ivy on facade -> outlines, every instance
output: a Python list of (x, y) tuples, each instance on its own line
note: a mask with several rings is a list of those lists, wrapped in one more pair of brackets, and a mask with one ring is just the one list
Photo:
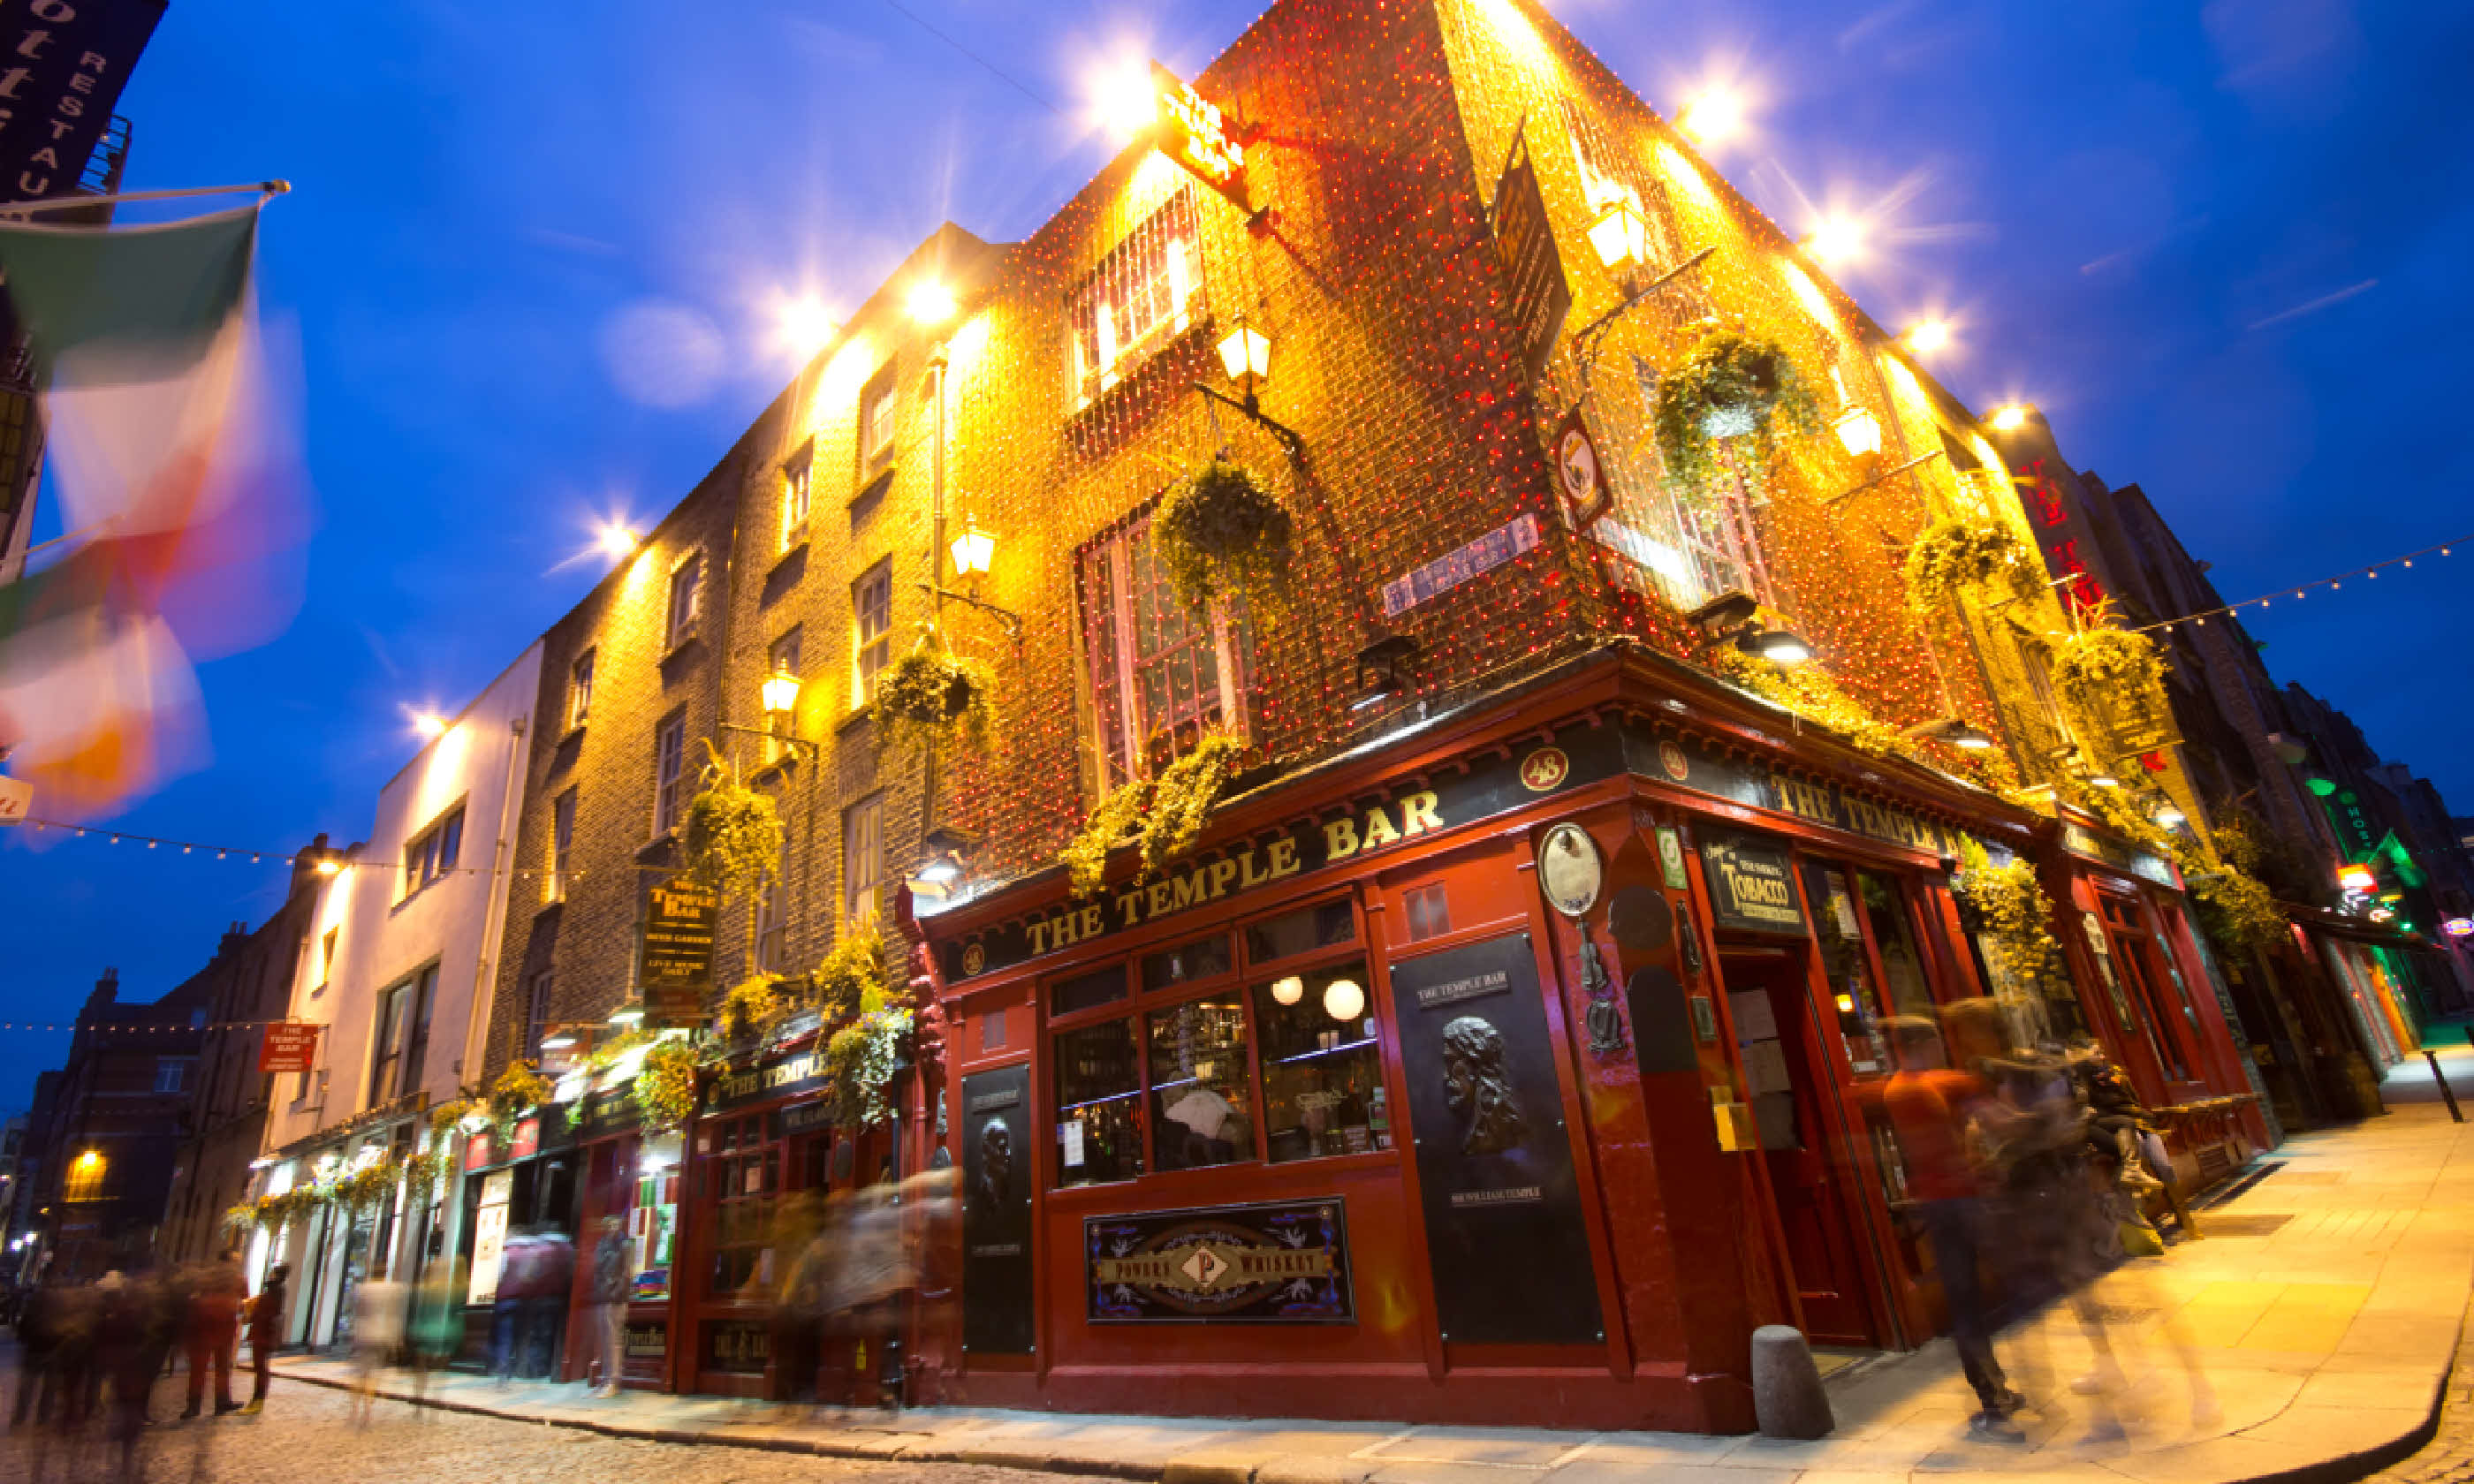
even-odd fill
[(1143, 879), (1159, 870), (1166, 861), (1191, 848), (1233, 771), (1233, 762), (1244, 752), (1244, 740), (1228, 732), (1205, 734), (1194, 749), (1151, 778), (1128, 780), (1104, 798), (1058, 857), (1070, 872), (1073, 891), (1079, 897), (1092, 895), (1103, 884), (1108, 855), (1117, 845), (1138, 844)]

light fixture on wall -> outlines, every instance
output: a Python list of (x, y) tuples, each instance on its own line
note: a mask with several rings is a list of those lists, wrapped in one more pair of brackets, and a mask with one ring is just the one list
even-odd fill
[(1990, 734), (1958, 717), (1942, 717), (1905, 729), (1908, 736), (1940, 741), (1964, 751), (1986, 751), (1997, 747), (1997, 740)]
[(922, 839), (922, 861), (910, 875), (914, 891), (925, 886), (933, 896), (947, 896), (965, 874), (968, 855), (977, 842), (977, 835), (954, 826), (940, 825), (929, 830)]
[(1771, 623), (1753, 595), (1738, 589), (1723, 593), (1690, 612), (1687, 617), (1710, 644), (1732, 642), (1740, 653), (1784, 666), (1802, 664), (1813, 658), (1810, 645), (1793, 631)]
[(1603, 266), (1619, 275), (1628, 275), (1647, 267), (1650, 260), (1649, 224), (1629, 194), (1619, 194), (1607, 203), (1588, 230), (1589, 238)]
[(2169, 830), (2178, 828), (2186, 823), (2187, 815), (2169, 799), (2158, 803), (2151, 812), (2150, 819), (2159, 826)]
[(1358, 1018), (1364, 1012), (1367, 1001), (1364, 990), (1356, 981), (1346, 978), (1338, 978), (1331, 981), (1322, 992), (1322, 1004), (1326, 1014), (1333, 1019), (1346, 1022)]
[(608, 1023), (624, 1029), (637, 1027), (644, 1020), (646, 1012), (643, 1002), (640, 997), (631, 996), (611, 1012), (607, 1017)]
[(794, 712), (802, 686), (801, 680), (785, 670), (777, 669), (763, 682), (760, 688), (764, 708), (767, 713), (784, 714)]
[(1230, 330), (1215, 344), (1225, 372), (1241, 393), (1234, 397), (1203, 381), (1194, 382), (1194, 390), (1207, 399), (1233, 408), (1271, 433), (1298, 467), (1305, 465), (1305, 450), (1301, 436), (1261, 411), (1260, 391), (1270, 378), (1273, 345), (1268, 337), (1249, 325), (1242, 310), (1236, 317)]
[(1365, 710), (1406, 692), (1410, 682), (1409, 665), (1419, 650), (1415, 638), (1400, 634), (1380, 635), (1359, 650), (1355, 658), (1355, 696), (1348, 705), (1351, 712)]
[(1303, 979), (1297, 975), (1288, 975), (1273, 981), (1270, 988), (1271, 994), (1278, 1004), (1285, 1006), (1295, 1006), (1303, 998), (1304, 987)]
[(1836, 417), (1832, 425), (1842, 444), (1851, 456), (1860, 459), (1879, 455), (1882, 448), (1882, 429), (1879, 420), (1869, 409), (1857, 404), (1849, 406)]
[(949, 543), (949, 552), (957, 577), (981, 577), (990, 573), (996, 542), (996, 534), (981, 526), (973, 515), (965, 515), (961, 530)]

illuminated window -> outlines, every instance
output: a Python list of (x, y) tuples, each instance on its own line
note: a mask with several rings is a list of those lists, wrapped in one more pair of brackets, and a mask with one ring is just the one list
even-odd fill
[(859, 425), (861, 471), (863, 476), (882, 467), (893, 454), (898, 426), (899, 394), (895, 364), (889, 361), (868, 380), (861, 395)]
[(590, 710), (594, 672), (595, 651), (588, 649), (570, 664), (568, 691), (568, 723), (570, 730), (585, 725)]
[(667, 835), (677, 826), (683, 811), (682, 788), (684, 769), (686, 718), (683, 710), (673, 713), (659, 724), (655, 739), (656, 787), (654, 805), (653, 831), (656, 836)]
[(550, 870), (548, 874), (546, 899), (554, 901), (565, 899), (569, 885), (570, 863), (578, 800), (578, 790), (570, 787), (554, 800), (553, 808)]
[(810, 510), (813, 466), (813, 444), (803, 448), (786, 465), (783, 474), (781, 509), (781, 549), (788, 552), (806, 539)]
[(456, 869), (460, 855), (460, 844), (464, 824), (464, 807), (460, 803), (437, 823), (410, 843), (405, 850), (403, 895), (409, 897)]
[(873, 700), (876, 675), (889, 662), (891, 577), (889, 557), (861, 575), (852, 586), (854, 654), (857, 704), (864, 705)]
[(1130, 778), (1150, 776), (1191, 750), (1208, 730), (1245, 730), (1245, 696), (1250, 669), (1250, 642), (1243, 605), (1232, 600), (1215, 603), (1207, 616), (1195, 613), (1175, 595), (1152, 554), (1149, 512), (1083, 549), (1078, 562), (1086, 658), (1091, 680), (1104, 785), (1111, 789)]
[(108, 1161), (99, 1152), (88, 1150), (80, 1154), (68, 1166), (63, 1178), (62, 1199), (67, 1202), (85, 1202), (101, 1199)]
[(691, 634), (700, 610), (701, 579), (701, 553), (691, 553), (671, 572), (665, 632), (667, 645), (674, 648)]
[(1076, 403), (1082, 407), (1114, 387), (1144, 361), (1184, 333), (1202, 315), (1203, 277), (1192, 191), (1181, 188), (1127, 235), (1069, 297), (1068, 315), (1073, 334)]
[(189, 1074), (197, 1059), (193, 1057), (161, 1057), (157, 1059), (155, 1091), (158, 1093), (178, 1093), (185, 1089)]
[(874, 921), (880, 916), (880, 897), (884, 874), (883, 800), (881, 795), (871, 797), (844, 810), (843, 824), (844, 920), (854, 924)]

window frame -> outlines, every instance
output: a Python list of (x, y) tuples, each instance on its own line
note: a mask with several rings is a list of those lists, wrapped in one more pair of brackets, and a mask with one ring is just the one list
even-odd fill
[(458, 870), (467, 801), (460, 798), (445, 809), (408, 842), (403, 852), (404, 873), (398, 904), (408, 901)]
[[(687, 714), (684, 706), (662, 718), (656, 725), (653, 753), (652, 839), (660, 840), (673, 834), (684, 818), (684, 787)], [(671, 765), (666, 777), (666, 762)]]
[(567, 716), (568, 730), (571, 731), (584, 727), (589, 719), (597, 654), (596, 646), (587, 648), (572, 660), (569, 668)]
[[(842, 810), (842, 839), (840, 924), (853, 928), (864, 922), (882, 922), (885, 916), (884, 890), (887, 874), (884, 821), (885, 792), (879, 790), (852, 802)], [(861, 819), (873, 820), (874, 876), (863, 886), (869, 897), (865, 914), (855, 911), (861, 885), (855, 871), (853, 826)]]
[(541, 1052), (541, 1042), (546, 1039), (554, 986), (554, 966), (535, 970), (527, 979), (526, 988), (527, 996), (523, 1049), (524, 1058), (538, 1063)]
[[(1072, 408), (1079, 414), (1136, 376), (1161, 353), (1209, 320), (1208, 272), (1201, 251), (1201, 214), (1194, 186), (1181, 181), (1104, 252), (1064, 296), (1068, 385)], [(1161, 305), (1161, 313), (1136, 315), (1133, 304)], [(1156, 274), (1142, 260), (1156, 254)]]
[[(898, 356), (890, 357), (862, 383), (856, 409), (857, 476), (863, 482), (890, 463), (900, 436), (900, 386), (898, 374)], [(879, 429), (880, 412), (884, 426)]]
[[(892, 560), (889, 554), (865, 567), (851, 583), (852, 676), (855, 708), (873, 705), (877, 677), (891, 664), (890, 651), (892, 629)], [(882, 624), (871, 633), (867, 625), (871, 610), (866, 597), (873, 590), (882, 590)]]
[[(1195, 619), (1173, 599), (1148, 538), (1159, 504), (1156, 496), (1078, 547), (1074, 566), (1079, 654), (1091, 709), (1089, 733), (1102, 795), (1131, 779), (1150, 777), (1165, 762), (1152, 758), (1152, 741), (1166, 732), (1171, 750), (1166, 761), (1181, 755), (1176, 732), (1191, 723), (1197, 738), (1215, 729), (1251, 737), (1254, 646), (1249, 613), (1231, 596), (1215, 600), (1208, 610), (1208, 638), (1195, 633)], [(1218, 698), (1216, 707), (1203, 706), (1198, 684), (1191, 712), (1174, 712), (1159, 726), (1143, 713), (1145, 677), (1164, 673), (1173, 687), (1176, 659), (1206, 648), (1212, 657)], [(1147, 658), (1140, 656), (1146, 594), (1153, 601), (1152, 613), (1178, 612), (1184, 635)], [(1152, 571), (1148, 586), (1140, 574), (1147, 563)]]
[[(697, 634), (703, 607), (704, 555), (701, 548), (691, 548), (671, 563), (666, 597), (665, 650), (673, 652)], [(682, 589), (687, 597), (682, 605)]]
[[(1057, 1123), (1062, 1089), (1055, 1038), (1116, 1020), (1128, 1023), (1133, 1037), (1138, 1084), (1132, 1091), (1143, 1121), (1142, 1171), (1123, 1180), (1067, 1182), (1052, 1142), (1047, 1187), (1052, 1193), (1119, 1187), (1159, 1176), (1191, 1177), (1250, 1165), (1260, 1169), (1343, 1160), (1401, 1159), (1403, 1147), (1393, 1110), (1395, 1134), (1388, 1148), (1271, 1161), (1261, 1029), (1254, 1000), (1255, 985), (1292, 974), (1308, 976), (1354, 962), (1362, 963), (1367, 1017), (1384, 1024), (1375, 987), (1377, 950), (1363, 894), (1355, 884), (1344, 884), (1256, 911), (1222, 914), (1036, 976), (1031, 1013), (1047, 1063), (1044, 1115), (1053, 1129)], [(1251, 1153), (1220, 1164), (1163, 1169), (1158, 1159), (1151, 1058), (1152, 1017), (1216, 995), (1233, 995), (1242, 1007)], [(1346, 941), (1256, 959), (1247, 931), (1275, 920), (1321, 910), (1338, 901), (1349, 908), (1350, 935)], [(1143, 960), (1215, 935), (1229, 943), (1228, 967), (1218, 971), (1146, 990), (1140, 969)], [(1127, 993), (1115, 998), (1060, 1014), (1052, 1012), (1054, 987), (1092, 975), (1113, 965), (1123, 973)], [(1396, 1028), (1385, 1026), (1372, 1048), (1378, 1084), (1388, 1090)]]
[(567, 898), (575, 823), (580, 800), (580, 785), (572, 785), (552, 799), (550, 828), (550, 862), (546, 899), (552, 902), (563, 901)]
[(807, 541), (813, 510), (814, 443), (813, 438), (783, 465), (780, 483), (779, 552), (787, 554)]

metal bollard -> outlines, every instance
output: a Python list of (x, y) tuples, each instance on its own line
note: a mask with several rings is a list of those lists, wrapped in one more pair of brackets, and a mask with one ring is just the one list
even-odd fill
[(2435, 1080), (2441, 1093), (2454, 1121), (2463, 1124), (2466, 1120), (2433, 1051), (2425, 1047), (2423, 1052), (2434, 1075)]

